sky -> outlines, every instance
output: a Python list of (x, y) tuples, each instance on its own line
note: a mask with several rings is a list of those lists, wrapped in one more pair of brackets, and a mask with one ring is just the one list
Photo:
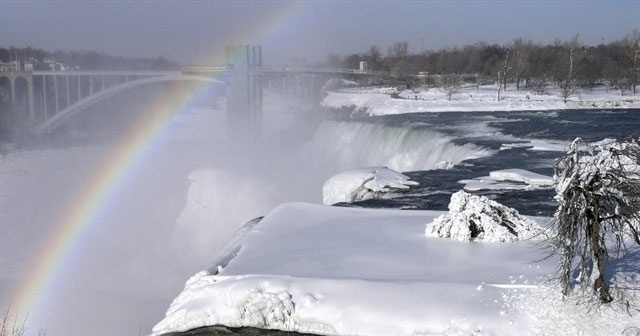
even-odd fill
[(518, 37), (541, 43), (552, 43), (557, 39), (567, 41), (577, 34), (582, 43), (593, 45), (615, 41), (640, 28), (640, 0), (589, 1), (515, 0), (471, 1), (373, 1), (359, 0), (275, 1), (183, 0), (91, 1), (0, 0), (0, 47), (33, 47), (48, 50), (88, 50), (102, 52), (116, 56), (153, 57), (162, 56), (185, 65), (220, 65), (224, 63), (224, 46), (239, 44), (262, 45), (265, 65), (287, 65), (302, 57), (310, 64), (324, 62), (330, 53), (344, 55), (365, 51), (374, 44), (384, 52), (395, 42), (407, 41), (411, 53), (484, 42), (503, 45)]

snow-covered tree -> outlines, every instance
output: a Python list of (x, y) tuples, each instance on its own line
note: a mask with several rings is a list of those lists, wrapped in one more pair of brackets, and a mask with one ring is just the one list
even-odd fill
[(640, 246), (640, 144), (635, 140), (620, 142), (613, 140), (606, 140), (596, 144), (579, 148), (583, 143), (578, 137), (570, 146), (568, 153), (557, 162), (554, 176), (559, 206), (555, 214), (556, 235), (553, 239), (553, 252), (560, 254), (559, 274), (563, 285), (563, 293), (567, 294), (576, 283), (582, 285), (592, 287), (602, 303), (607, 303), (613, 300), (610, 289), (610, 285), (605, 277), (607, 265), (610, 257), (619, 255), (625, 248), (629, 236)]
[(508, 242), (520, 240), (526, 240), (546, 237), (545, 230), (533, 221), (520, 215), (518, 211), (491, 200), (484, 196), (474, 195), (461, 190), (452, 194), (449, 206), (449, 212), (438, 217), (431, 223), (426, 225), (425, 234), (430, 237), (450, 238), (462, 241)]

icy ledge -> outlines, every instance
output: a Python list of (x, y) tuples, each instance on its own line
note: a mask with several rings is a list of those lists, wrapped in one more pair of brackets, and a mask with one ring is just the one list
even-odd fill
[(549, 176), (539, 174), (522, 169), (505, 169), (490, 172), (489, 176), (479, 177), (472, 179), (458, 181), (458, 183), (465, 184), (464, 189), (468, 191), (474, 191), (490, 189), (497, 190), (529, 190), (553, 188), (554, 184), (553, 178)]
[(380, 197), (384, 194), (395, 192), (405, 191), (411, 187), (419, 185), (419, 183), (414, 181), (410, 181), (408, 176), (386, 167), (368, 167), (349, 170), (335, 175), (325, 182), (323, 186), (323, 204), (329, 205), (341, 202), (346, 202), (348, 203), (370, 199), (376, 199)]
[(426, 236), (448, 238), (465, 241), (506, 242), (539, 238), (546, 238), (544, 229), (534, 222), (520, 215), (517, 210), (502, 205), (483, 196), (472, 195), (461, 190), (453, 194), (449, 206), (449, 213), (441, 215), (432, 222), (426, 226), (425, 232)]

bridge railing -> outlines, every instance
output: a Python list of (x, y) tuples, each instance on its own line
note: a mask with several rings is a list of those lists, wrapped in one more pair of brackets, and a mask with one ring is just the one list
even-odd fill
[[(306, 67), (284, 66), (264, 66), (250, 70), (250, 72), (273, 73), (324, 73), (349, 74), (372, 75), (379, 74), (375, 71), (360, 70), (356, 69), (342, 68), (320, 67)], [(223, 66), (191, 66), (189, 67), (183, 67), (180, 71), (187, 72), (201, 72), (205, 73), (210, 72), (232, 72), (234, 69), (229, 69)]]
[(32, 71), (32, 75), (38, 76), (44, 75), (48, 76), (52, 75), (69, 76), (77, 75), (84, 76), (152, 76), (158, 76), (180, 74), (181, 72), (180, 70), (172, 71), (133, 71), (119, 70), (115, 71), (111, 70), (70, 70), (58, 71), (42, 70)]
[(285, 72), (298, 73), (302, 72), (311, 73), (330, 73), (353, 74), (376, 74), (372, 71), (361, 70), (357, 69), (341, 68), (317, 67), (303, 67), (267, 66), (263, 66), (255, 71), (270, 72)]

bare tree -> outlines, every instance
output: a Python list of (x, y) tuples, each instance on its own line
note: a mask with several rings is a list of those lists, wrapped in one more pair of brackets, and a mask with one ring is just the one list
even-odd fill
[(640, 78), (640, 30), (636, 29), (628, 36), (622, 41), (623, 46), (625, 55), (630, 60), (629, 85), (631, 90), (635, 95), (636, 91), (636, 87)]
[(408, 55), (408, 42), (404, 41), (400, 42), (395, 42), (393, 46), (388, 49), (388, 56), (393, 58), (400, 59), (406, 58)]
[(530, 65), (529, 60), (529, 51), (533, 43), (529, 41), (525, 41), (520, 38), (519, 39), (515, 39), (509, 49), (511, 51), (511, 55), (510, 59), (512, 71), (515, 78), (516, 84), (516, 90), (519, 91), (520, 83), (525, 75), (529, 69)]
[(335, 68), (339, 68), (343, 67), (343, 60), (341, 56), (337, 54), (331, 53), (327, 56), (326, 65), (329, 67)]
[(612, 140), (588, 147), (586, 152), (579, 149), (582, 140), (578, 138), (570, 146), (569, 152), (557, 162), (554, 176), (559, 206), (555, 214), (556, 235), (552, 239), (553, 253), (561, 256), (559, 267), (560, 280), (563, 286), (563, 294), (567, 294), (576, 283), (586, 286), (591, 286), (601, 302), (607, 303), (613, 300), (610, 290), (610, 286), (605, 277), (605, 273), (611, 254), (619, 255), (626, 247), (625, 239), (628, 235), (640, 246), (640, 144), (635, 140), (622, 143)]
[(575, 94), (576, 82), (577, 65), (579, 58), (583, 57), (581, 50), (581, 45), (578, 39), (578, 35), (576, 34), (571, 41), (567, 43), (566, 48), (568, 51), (568, 71), (561, 83), (561, 95), (565, 103), (567, 102), (568, 98)]
[[(502, 79), (503, 90), (505, 91), (507, 90), (507, 86), (508, 76), (510, 76), (511, 72), (512, 64), (512, 50), (508, 49), (507, 48), (505, 55), (505, 57), (502, 63), (501, 69), (500, 69), (497, 77)], [(497, 83), (500, 85), (500, 82)]]
[(496, 94), (497, 101), (499, 102), (501, 98), (501, 95), (500, 97), (502, 87), (501, 82), (501, 71), (498, 71), (497, 76)]
[(380, 50), (377, 46), (373, 45), (368, 49), (368, 50), (365, 55), (366, 59), (369, 64), (369, 68), (372, 70), (380, 70), (380, 66), (382, 62), (382, 54)]
[(449, 76), (445, 78), (443, 87), (446, 92), (447, 97), (450, 102), (452, 98), (452, 97), (459, 92), (462, 82), (459, 76), (452, 75), (454, 76)]

